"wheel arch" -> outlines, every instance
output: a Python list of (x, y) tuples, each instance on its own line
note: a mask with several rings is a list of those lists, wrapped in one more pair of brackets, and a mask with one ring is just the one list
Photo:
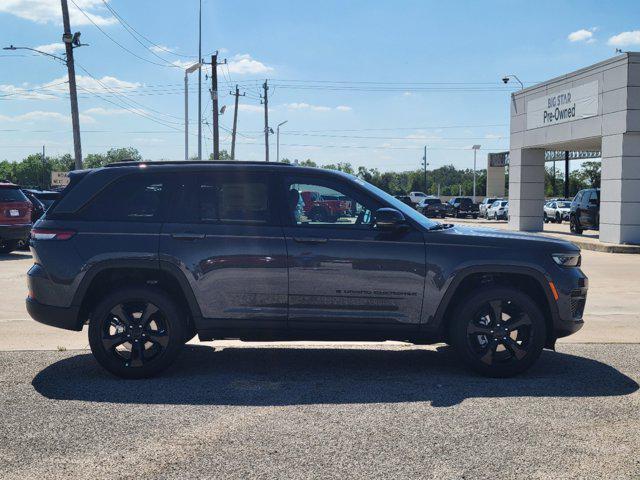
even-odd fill
[(541, 309), (547, 326), (547, 347), (552, 348), (555, 342), (554, 333), (554, 326), (559, 315), (558, 308), (547, 278), (544, 273), (532, 267), (499, 265), (484, 265), (464, 268), (455, 275), (446, 291), (434, 316), (434, 327), (440, 340), (447, 340), (447, 327), (455, 309), (463, 298), (475, 289), (488, 285), (507, 286), (518, 289), (532, 298)]
[(201, 310), (187, 280), (178, 267), (168, 262), (164, 262), (140, 260), (126, 260), (124, 261), (106, 261), (95, 265), (87, 271), (74, 297), (73, 304), (79, 307), (78, 323), (80, 328), (89, 318), (92, 308), (103, 295), (115, 288), (130, 285), (152, 285), (165, 291), (188, 315), (192, 328), (201, 316)]

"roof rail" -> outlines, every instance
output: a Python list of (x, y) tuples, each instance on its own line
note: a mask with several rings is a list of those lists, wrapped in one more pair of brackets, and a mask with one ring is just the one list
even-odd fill
[(116, 162), (105, 165), (107, 167), (132, 166), (143, 165), (204, 165), (259, 165), (290, 166), (290, 164), (279, 162), (251, 161), (223, 160), (196, 160), (178, 161), (174, 160), (168, 161), (142, 161), (127, 160)]

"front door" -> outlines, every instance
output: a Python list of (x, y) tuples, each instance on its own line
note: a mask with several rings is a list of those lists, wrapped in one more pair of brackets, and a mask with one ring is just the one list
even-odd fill
[(326, 176), (294, 175), (283, 181), (287, 201), (286, 216), (283, 220), (288, 256), (289, 282), (289, 325), (291, 330), (313, 328), (322, 331), (356, 329), (361, 331), (416, 330), (420, 322), (425, 278), (425, 246), (422, 232), (410, 227), (401, 232), (381, 232), (375, 225), (375, 211), (384, 205), (353, 183)]

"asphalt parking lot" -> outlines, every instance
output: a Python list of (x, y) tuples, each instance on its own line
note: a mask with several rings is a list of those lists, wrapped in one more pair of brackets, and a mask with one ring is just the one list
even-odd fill
[(254, 344), (223, 342), (191, 345), (162, 378), (124, 382), (101, 371), (87, 350), (86, 332), (65, 332), (30, 321), (24, 308), (25, 273), (33, 260), (25, 252), (0, 257), (0, 289), (4, 303), (0, 315), (0, 400), (4, 414), (0, 423), (0, 478), (133, 478), (468, 478), (640, 478), (640, 322), (640, 256), (583, 251), (583, 269), (591, 279), (584, 329), (559, 343), (557, 352), (545, 351), (539, 363), (521, 377), (503, 380), (481, 378), (462, 369), (447, 346), (417, 347), (396, 342), (356, 344)]
[(100, 370), (87, 352), (0, 352), (0, 400), (4, 414), (0, 427), (1, 478), (383, 478), (482, 479), (497, 478), (637, 478), (640, 474), (640, 397), (636, 380), (640, 374), (640, 347), (636, 345), (562, 345), (557, 352), (544, 352), (540, 362), (523, 376), (505, 380), (480, 378), (460, 368), (449, 349), (377, 345), (356, 346), (216, 348), (191, 345), (163, 377), (139, 381), (120, 381)]

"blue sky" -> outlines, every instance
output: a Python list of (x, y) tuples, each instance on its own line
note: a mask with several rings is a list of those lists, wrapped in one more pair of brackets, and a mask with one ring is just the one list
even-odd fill
[[(203, 55), (218, 49), (229, 64), (218, 69), (222, 105), (228, 105), (220, 125), (231, 128), (233, 99), (227, 93), (237, 81), (247, 94), (241, 101), (237, 158), (249, 160), (264, 159), (262, 108), (258, 98), (260, 85), (267, 77), (272, 85), (270, 92), (270, 127), (287, 120), (281, 131), (281, 156), (291, 158), (310, 158), (322, 164), (343, 161), (388, 170), (404, 170), (418, 167), (425, 143), (432, 168), (447, 164), (470, 168), (474, 162), (470, 145), (482, 144), (481, 165), (489, 151), (508, 150), (509, 93), (518, 85), (501, 83), (501, 76), (512, 72), (529, 85), (613, 56), (616, 48), (640, 51), (640, 3), (636, 1), (508, 1), (476, 2), (406, 1), (238, 2), (203, 0)], [(135, 146), (147, 159), (183, 159), (184, 134), (183, 66), (196, 59), (197, 51), (197, 0), (109, 0), (107, 4), (143, 37), (138, 44), (100, 0), (73, 0), (108, 36), (145, 61), (120, 48), (85, 17), (69, 0), (73, 30), (82, 32), (82, 41), (90, 45), (74, 51), (78, 66), (83, 153), (104, 152), (110, 147)], [(0, 159), (17, 160), (46, 146), (49, 155), (72, 152), (71, 126), (66, 88), (66, 68), (55, 60), (25, 52), (0, 52)], [(62, 28), (59, 0), (1, 0), (0, 5), (0, 43), (42, 48), (58, 54)], [(196, 74), (190, 77), (190, 120), (196, 122)], [(211, 104), (203, 77), (203, 117), (211, 123)], [(204, 156), (212, 151), (210, 126), (205, 125)], [(221, 148), (229, 149), (229, 134), (221, 129)], [(190, 155), (197, 153), (196, 136), (190, 136)], [(271, 158), (276, 159), (275, 136), (271, 137)]]

